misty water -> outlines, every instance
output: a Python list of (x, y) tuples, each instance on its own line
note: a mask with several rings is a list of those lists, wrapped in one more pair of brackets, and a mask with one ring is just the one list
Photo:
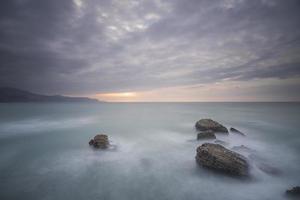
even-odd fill
[[(157, 200), (206, 199), (220, 199), (224, 200), (241, 199), (255, 200), (260, 199), (285, 199), (285, 190), (300, 183), (300, 104), (294, 103), (102, 103), (96, 104), (74, 103), (28, 104), (0, 104), (0, 199), (6, 200), (11, 199), (50, 200), (85, 199), (134, 200), (153, 199)], [(202, 118), (211, 118), (223, 124), (228, 128), (234, 127), (245, 133), (248, 137), (242, 137), (235, 134), (224, 136), (217, 135), (218, 139), (229, 143), (224, 146), (229, 149), (235, 146), (244, 145), (251, 149), (257, 160), (249, 159), (251, 167), (251, 178), (246, 180), (217, 173), (198, 166), (195, 161), (196, 148), (204, 142), (214, 142), (214, 140), (200, 141), (195, 140), (197, 133), (194, 128), (195, 122)], [(92, 149), (88, 144), (89, 140), (98, 133), (106, 133), (114, 147), (105, 151)], [(277, 173), (269, 173), (257, 167), (262, 163)], [(249, 158), (249, 152), (239, 152)]]

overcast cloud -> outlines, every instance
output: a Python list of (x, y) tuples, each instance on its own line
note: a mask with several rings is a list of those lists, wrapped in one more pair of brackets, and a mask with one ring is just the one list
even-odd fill
[[(217, 84), (229, 85), (228, 94), (239, 96), (248, 92), (260, 99), (300, 100), (300, 0), (227, 0), (223, 1), (201, 0), (144, 0), (138, 1), (116, 0), (2, 0), (0, 8), (0, 86), (10, 86), (47, 94), (92, 95), (98, 93), (161, 91), (165, 88), (186, 88), (200, 95), (201, 90), (191, 90), (191, 88), (212, 88)], [(197, 95), (190, 99), (197, 100)]]

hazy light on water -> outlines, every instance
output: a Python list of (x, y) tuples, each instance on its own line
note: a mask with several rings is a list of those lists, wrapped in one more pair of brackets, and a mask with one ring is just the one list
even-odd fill
[[(52, 105), (50, 114), (45, 105), (30, 105), (40, 111), (38, 116), (44, 120), (36, 120), (38, 115), (29, 113), (20, 120), (5, 122), (0, 124), (1, 136), (5, 133), (6, 137), (0, 137), (1, 199), (21, 198), (28, 199), (159, 199), (284, 199), (283, 193), (286, 189), (295, 184), (299, 184), (299, 168), (300, 161), (297, 156), (299, 152), (290, 143), (280, 140), (281, 127), (298, 128), (289, 117), (290, 110), (299, 109), (299, 106), (277, 110), (273, 108), (264, 107), (264, 112), (260, 112), (262, 108), (256, 105), (244, 106), (237, 104), (232, 107), (227, 104), (135, 104), (65, 105), (54, 110)], [(270, 165), (281, 170), (282, 174), (275, 176), (267, 174), (256, 167), (254, 161), (250, 161), (252, 166), (251, 171), (253, 179), (247, 181), (241, 180), (215, 173), (197, 166), (195, 162), (196, 148), (203, 142), (214, 142), (212, 141), (197, 141), (194, 126), (196, 120), (209, 115), (228, 126), (232, 125), (246, 133), (247, 137), (235, 135), (226, 136), (218, 135), (218, 139), (228, 143), (227, 148), (238, 146), (243, 144), (252, 149)], [(117, 148), (106, 151), (97, 151), (88, 146), (89, 139), (99, 132), (104, 132), (108, 134), (111, 141)], [(279, 112), (287, 118), (281, 124), (271, 127), (269, 122), (277, 121)], [(9, 108), (0, 108), (8, 114), (12, 112), (17, 116), (18, 112), (12, 104)], [(264, 118), (265, 123), (259, 123), (259, 118)], [(240, 152), (247, 157), (249, 152)], [(295, 139), (300, 136), (294, 134)], [(13, 137), (9, 137), (11, 132)]]

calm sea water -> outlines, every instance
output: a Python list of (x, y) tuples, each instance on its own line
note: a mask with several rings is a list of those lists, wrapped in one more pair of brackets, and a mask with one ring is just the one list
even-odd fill
[[(201, 199), (206, 200), (220, 199), (224, 200), (241, 199), (257, 200), (262, 199), (285, 199), (284, 193), (286, 189), (300, 184), (300, 104), (292, 103), (115, 103), (93, 104), (75, 103), (28, 104), (0, 104), (0, 199), (56, 200), (79, 199), (140, 200), (148, 199), (163, 200)], [(259, 161), (250, 161), (252, 178), (248, 180), (242, 180), (209, 171), (198, 166), (195, 162), (196, 148), (204, 142), (195, 140), (196, 134), (194, 127), (195, 122), (202, 118), (211, 118), (220, 122), (229, 128), (234, 127), (245, 133), (248, 137), (243, 137), (231, 134), (225, 137), (217, 136), (221, 140), (228, 142), (227, 149), (239, 145), (244, 145), (252, 149)], [(88, 142), (96, 133), (106, 133), (116, 148), (108, 151), (98, 151), (89, 147)], [(275, 175), (263, 171), (258, 168), (257, 162), (270, 166), (279, 173)], [(249, 156), (249, 152), (242, 152), (245, 156)]]

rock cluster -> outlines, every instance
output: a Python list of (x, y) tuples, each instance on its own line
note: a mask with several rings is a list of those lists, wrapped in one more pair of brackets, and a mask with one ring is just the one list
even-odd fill
[(96, 148), (104, 149), (108, 148), (109, 144), (108, 136), (103, 134), (98, 134), (100, 135), (96, 135), (93, 140), (92, 138), (89, 142), (89, 145), (91, 145), (95, 147)]
[(246, 158), (239, 154), (229, 150), (222, 146), (223, 145), (209, 143), (205, 143), (203, 144), (197, 148), (196, 161), (199, 165), (218, 171), (226, 173), (233, 175), (244, 177), (249, 175), (248, 172), (249, 167)]
[(196, 130), (200, 131), (197, 135), (197, 140), (206, 139), (216, 139), (216, 137), (215, 132), (220, 133), (224, 133), (228, 134), (228, 131), (226, 127), (225, 127), (221, 124), (211, 119), (202, 119), (198, 121), (197, 121), (195, 125), (196, 129)]
[(210, 130), (216, 132), (223, 133), (227, 133), (228, 135), (228, 129), (221, 124), (211, 119), (202, 119), (198, 121), (197, 121), (195, 125), (196, 129), (199, 131), (205, 131)]

